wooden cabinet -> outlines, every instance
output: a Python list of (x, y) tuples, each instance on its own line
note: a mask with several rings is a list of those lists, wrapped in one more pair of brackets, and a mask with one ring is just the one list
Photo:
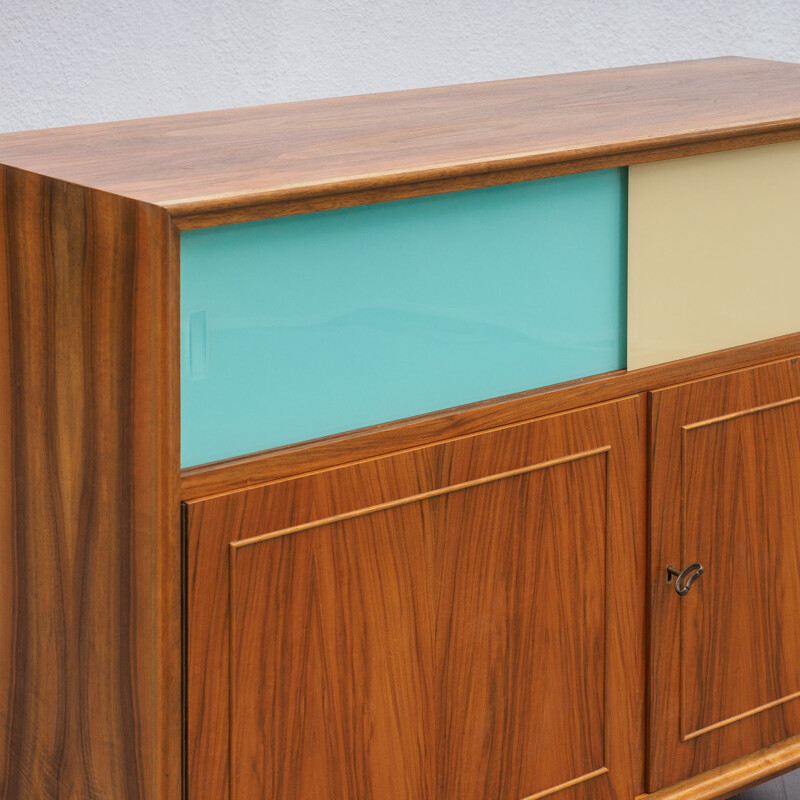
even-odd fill
[(636, 397), (194, 503), (187, 506), (188, 568), (189, 795), (237, 800), (323, 798), (423, 798), (481, 800), (488, 797), (606, 800), (633, 796), (640, 780), (642, 643), (639, 633), (643, 617), (644, 494), (643, 401)]
[[(800, 359), (792, 359), (657, 391), (651, 395), (650, 611), (651, 639), (649, 699), (649, 790), (653, 790), (710, 769), (800, 733)], [(683, 598), (666, 581), (667, 565), (683, 566), (699, 561), (706, 571)]]
[[(800, 318), (795, 322), (800, 104), (800, 64), (723, 58), (0, 135), (0, 800), (643, 800), (714, 800), (800, 763), (800, 496), (800, 361)], [(677, 596), (665, 570), (701, 561), (706, 571), (685, 596)]]

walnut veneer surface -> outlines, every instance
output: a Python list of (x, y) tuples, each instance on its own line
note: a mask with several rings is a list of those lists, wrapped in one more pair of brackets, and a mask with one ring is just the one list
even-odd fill
[[(618, 373), (478, 404), (196, 470), (181, 477), (179, 454), (179, 229), (515, 181), (800, 138), (800, 65), (727, 58), (451, 87), (0, 136), (0, 597), (0, 799), (177, 800), (186, 797), (186, 713), (195, 688), (186, 679), (187, 630), (198, 624), (187, 617), (188, 551), (183, 548), (179, 500), (196, 499), (478, 432), (800, 352), (798, 334), (669, 365)], [(605, 680), (609, 698), (626, 695), (607, 719), (608, 762), (602, 764), (593, 741), (573, 740), (586, 764), (553, 762), (545, 777), (522, 775), (508, 790), (547, 793), (570, 773), (588, 779), (564, 789), (578, 797), (605, 782), (626, 792), (644, 790), (641, 719), (634, 719), (627, 736), (613, 714), (633, 713), (617, 669)], [(635, 532), (609, 568), (635, 561), (632, 596), (621, 577), (606, 594), (610, 664), (633, 664), (625, 679), (637, 682), (645, 625), (624, 603), (645, 602), (636, 537), (645, 525), (629, 525)], [(799, 763), (800, 741), (793, 738), (736, 766), (719, 767), (680, 794), (661, 791), (657, 798), (720, 797)], [(285, 536), (266, 546), (239, 545), (223, 525), (207, 552), (236, 543), (237, 577), (265, 562), (270, 570), (293, 539)], [(463, 752), (442, 750), (439, 758), (504, 781), (500, 755), (485, 763), (471, 756), (468, 741)], [(542, 496), (563, 497), (561, 467), (519, 478)], [(595, 461), (581, 463), (587, 520), (600, 484)], [(645, 444), (630, 421), (613, 434), (619, 452)], [(644, 508), (644, 468), (623, 505), (629, 509)], [(237, 631), (261, 630), (245, 604), (235, 607)], [(512, 482), (497, 482), (469, 497), (493, 493), (504, 510)], [(454, 678), (452, 697), (472, 698), (484, 711), (495, 701), (470, 692)], [(511, 579), (500, 571), (489, 598), (500, 608)], [(261, 748), (232, 753), (240, 776), (258, 783), (244, 758)], [(507, 728), (523, 754), (530, 742), (520, 719)], [(722, 699), (697, 725), (737, 712)], [(458, 519), (473, 524), (467, 495), (453, 503)], [(787, 669), (775, 691), (794, 694), (796, 675)], [(243, 648), (275, 676), (269, 651)], [(417, 504), (436, 519), (444, 502), (431, 496)], [(229, 752), (198, 750), (224, 772)], [(362, 521), (389, 518), (376, 514), (347, 521), (347, 530), (359, 534)], [(399, 554), (406, 541), (411, 562), (421, 538), (392, 541)], [(512, 543), (498, 517), (494, 540), (502, 548)], [(639, 643), (619, 645), (623, 619)], [(522, 467), (541, 463), (536, 438)], [(578, 685), (583, 660), (564, 674)], [(523, 577), (535, 585), (538, 566), (531, 561)], [(312, 580), (299, 547), (298, 573)], [(451, 771), (450, 793), (460, 790), (461, 775)], [(237, 720), (258, 711), (239, 703)], [(774, 724), (779, 737), (794, 730), (792, 725)], [(589, 616), (588, 635), (599, 630), (598, 618)], [(561, 550), (569, 555), (576, 549), (565, 535)], [(512, 640), (527, 648), (529, 637), (517, 632)], [(766, 743), (773, 737), (753, 734), (747, 742)], [(589, 665), (587, 687), (601, 682)], [(501, 687), (528, 678), (504, 675)], [(599, 547), (601, 525), (588, 529)], [(562, 613), (550, 603), (549, 620)], [(621, 765), (628, 746), (630, 771)], [(796, 413), (788, 406), (772, 415)], [(754, 693), (749, 706), (766, 698)]]
[[(800, 626), (796, 611), (800, 604), (800, 498), (795, 477), (800, 457), (800, 359), (795, 358), (656, 391), (651, 396), (650, 558), (651, 632), (648, 781), (651, 791), (693, 776), (797, 734), (800, 730)], [(694, 561), (705, 564), (708, 573), (681, 603), (664, 588), (663, 566)]]
[(635, 754), (642, 748), (642, 640), (633, 632), (643, 626), (644, 598), (628, 586), (641, 580), (644, 567), (644, 405), (640, 396), (218, 497), (186, 505), (190, 628), (188, 653), (190, 796), (241, 799), (268, 795), (275, 798), (364, 798), (428, 799), (539, 798), (556, 791), (567, 800), (631, 799), (642, 782)]
[(0, 135), (0, 162), (168, 208), (173, 217), (187, 218), (198, 214), (206, 219), (183, 219), (186, 226), (224, 220), (233, 210), (265, 203), (423, 183), (402, 193), (415, 194), (521, 179), (520, 170), (548, 167), (548, 175), (800, 137), (800, 65), (740, 58), (719, 58), (425, 89)]
[(178, 488), (177, 369), (177, 278), (168, 216), (161, 209), (0, 166), (0, 444), (0, 765), (1, 800), (98, 800), (179, 797), (181, 777), (180, 522)]

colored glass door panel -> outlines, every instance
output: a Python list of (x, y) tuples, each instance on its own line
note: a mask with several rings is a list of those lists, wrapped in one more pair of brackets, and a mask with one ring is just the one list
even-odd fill
[(629, 226), (628, 369), (634, 369), (793, 333), (800, 329), (797, 298), (800, 286), (800, 141), (783, 143), (630, 166)]
[(181, 236), (182, 372), (182, 466), (190, 466), (617, 369), (625, 366), (626, 170), (607, 170), (508, 185), (187, 232)]

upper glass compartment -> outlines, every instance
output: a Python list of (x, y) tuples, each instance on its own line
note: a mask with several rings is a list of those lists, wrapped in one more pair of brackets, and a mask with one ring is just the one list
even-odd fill
[(622, 368), (625, 364), (627, 170), (614, 169), (185, 232), (181, 236), (181, 466), (191, 466)]

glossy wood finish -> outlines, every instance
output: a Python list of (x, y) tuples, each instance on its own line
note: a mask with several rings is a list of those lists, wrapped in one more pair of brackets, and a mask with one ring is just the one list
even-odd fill
[(631, 797), (642, 788), (643, 595), (636, 587), (644, 572), (644, 408), (641, 398), (628, 399), (193, 503), (187, 505), (188, 601), (188, 711), (189, 795), (234, 800), (264, 796), (275, 798), (539, 798), (552, 795), (577, 800)]
[(0, 137), (0, 162), (163, 206), (188, 226), (205, 225), (319, 208), (358, 203), (415, 195), (633, 163), (800, 137), (800, 65), (738, 58), (722, 58), (352, 97), (7, 135)]
[[(800, 469), (800, 359), (792, 359), (655, 392), (651, 396), (651, 635), (648, 784), (651, 791), (715, 767), (800, 733), (800, 537), (800, 489), (796, 478)], [(667, 564), (684, 566), (698, 560), (707, 571), (685, 598), (678, 597), (664, 579)]]
[(420, 446), (451, 437), (470, 434), (486, 428), (512, 424), (535, 417), (564, 411), (715, 374), (789, 356), (800, 351), (800, 333), (630, 372), (621, 371), (443, 411), (286, 447), (248, 456), (182, 470), (181, 499), (189, 500), (226, 492), (344, 463)]
[[(360, 795), (366, 785), (389, 797), (407, 787), (482, 797), (499, 792), (589, 800), (643, 791), (644, 467), (641, 397), (526, 424), (532, 418), (800, 352), (800, 335), (692, 360), (523, 394), (188, 472), (182, 482), (187, 499), (260, 485), (188, 504), (189, 548), (181, 571), (178, 510), (178, 236), (175, 230), (454, 190), (800, 139), (800, 66), (742, 59), (717, 59), (0, 136), (0, 207), (0, 589), (0, 798), (97, 800), (226, 798), (230, 775), (227, 751), (232, 733), (240, 795), (270, 773), (279, 789), (293, 775), (311, 775), (310, 788)], [(745, 784), (796, 763), (792, 744), (773, 756), (734, 763), (695, 781), (696, 790), (727, 790), (723, 773)], [(697, 759), (691, 770), (774, 738), (794, 701), (766, 711), (767, 730)], [(334, 724), (333, 732), (311, 716), (304, 730), (296, 694), (280, 694), (274, 719), (260, 713), (267, 675), (275, 687), (303, 684), (309, 707)], [(308, 654), (312, 672), (278, 670), (288, 651), (272, 652), (265, 632)], [(517, 506), (538, 497), (537, 537), (527, 537)], [(181, 781), (181, 716), (187, 712), (189, 787)], [(605, 595), (598, 595), (597, 565), (576, 562), (603, 549)], [(309, 620), (316, 638), (288, 626), (283, 607), (296, 619)], [(547, 588), (544, 572), (559, 579), (559, 592), (520, 602)], [(280, 726), (293, 736), (243, 737)], [(602, 517), (600, 462), (610, 491)], [(488, 719), (501, 739), (480, 737)], [(181, 703), (182, 667), (187, 667), (187, 702)], [(284, 607), (267, 605), (277, 586)], [(774, 685), (787, 692), (790, 682), (782, 673)], [(189, 621), (185, 664), (180, 639)], [(230, 637), (239, 649), (231, 672)], [(355, 687), (351, 675), (371, 676)]]
[(800, 761), (800, 737), (795, 737), (741, 758), (730, 763), (651, 794), (641, 796), (638, 800), (709, 800), (727, 800), (727, 798), (738, 798), (740, 792), (796, 768)]
[(181, 797), (180, 531), (178, 492), (177, 386), (177, 265), (173, 256), (174, 232), (163, 210), (3, 167), (0, 171), (0, 427), (0, 596), (0, 797), (9, 799), (176, 800)]
[(304, 190), (297, 198), (258, 201), (245, 205), (210, 207), (205, 204), (195, 211), (191, 207), (171, 209), (175, 223), (182, 231), (337, 208), (348, 207), (519, 182), (656, 161), (797, 140), (800, 136), (800, 128), (793, 125), (787, 128), (769, 129), (762, 133), (733, 134), (675, 144), (669, 144), (604, 155), (574, 158), (515, 168), (489, 169), (477, 173), (460, 169), (455, 177), (444, 177), (433, 180), (424, 178), (410, 182), (387, 183), (378, 179), (369, 182), (366, 188), (342, 190), (332, 194), (310, 194)]

